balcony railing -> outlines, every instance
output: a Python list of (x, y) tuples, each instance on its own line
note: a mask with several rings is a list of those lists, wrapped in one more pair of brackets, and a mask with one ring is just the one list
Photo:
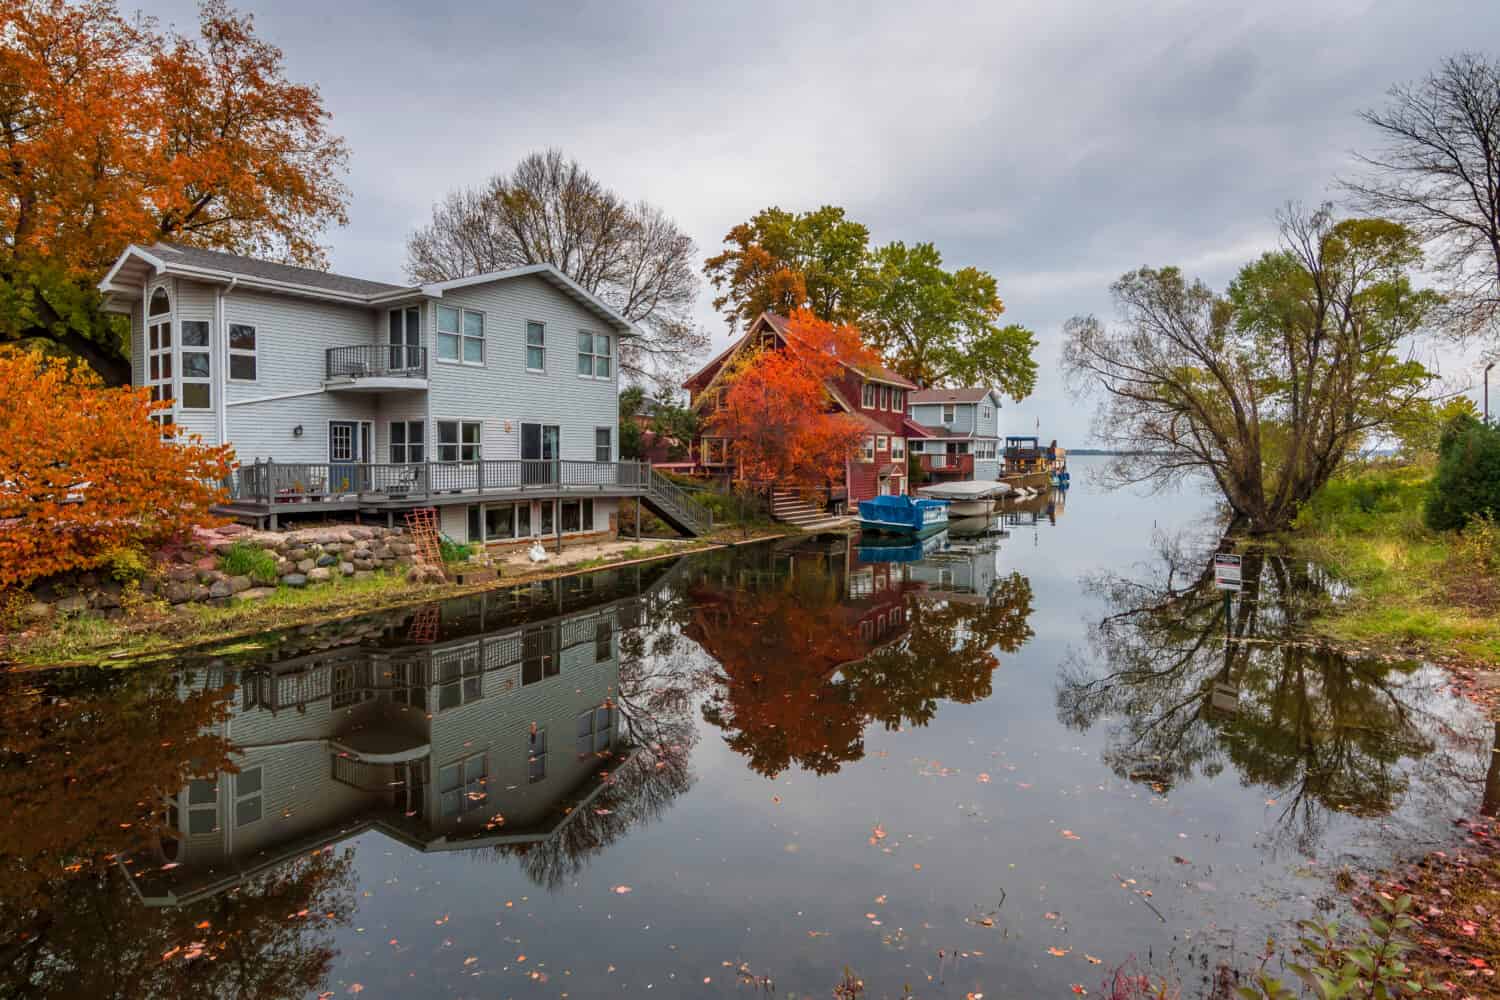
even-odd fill
[(242, 466), (233, 472), (226, 484), (231, 500), (266, 504), (354, 500), (370, 502), (423, 500), (437, 495), (545, 492), (641, 494), (652, 484), (650, 463), (558, 460), (491, 460), (459, 462), (383, 463), (334, 462), (330, 463), (287, 463), (268, 460)]
[(427, 348), (413, 345), (390, 345), (366, 344), (329, 348), (326, 352), (326, 379), (344, 378), (395, 377), (427, 378)]
[(963, 454), (924, 454), (920, 456), (921, 466), (925, 471), (946, 474), (972, 474), (974, 470), (974, 456), (971, 452)]

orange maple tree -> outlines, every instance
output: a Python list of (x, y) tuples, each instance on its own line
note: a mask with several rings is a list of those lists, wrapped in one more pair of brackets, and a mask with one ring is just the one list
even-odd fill
[(85, 358), (111, 382), (128, 381), (128, 359), (116, 330), (97, 311), (91, 288), (126, 244), (169, 240), (317, 265), (324, 257), (315, 237), (328, 223), (344, 223), (347, 191), (340, 180), (348, 155), (342, 139), (328, 132), (328, 114), (315, 87), (285, 80), (280, 50), (255, 36), (252, 19), (217, 0), (202, 3), (198, 38), (161, 30), (151, 18), (123, 16), (111, 0), (0, 0), (0, 262), (0, 274), (10, 287), (0, 299), (0, 334), (12, 339), (46, 338)]
[(0, 412), (0, 587), (22, 584), (51, 574), (101, 565), (118, 549), (157, 543), (210, 520), (208, 508), (222, 496), (219, 482), (230, 472), (232, 451), (228, 446), (207, 446), (172, 425), (159, 425), (152, 416), (167, 404), (150, 401), (146, 389), (107, 388), (83, 363), (47, 358), (34, 351), (0, 351), (0, 395), (9, 402)]
[(877, 363), (854, 326), (830, 324), (802, 310), (792, 315), (784, 345), (764, 347), (741, 356), (727, 375), (723, 408), (713, 412), (705, 422), (705, 434), (727, 439), (740, 477), (754, 483), (772, 483), (811, 490), (842, 474), (845, 462), (866, 433), (855, 418), (837, 410), (826, 384), (847, 365), (860, 366)]

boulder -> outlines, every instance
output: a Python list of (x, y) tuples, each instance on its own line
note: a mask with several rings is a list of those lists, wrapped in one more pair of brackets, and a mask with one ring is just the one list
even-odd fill
[(212, 571), (216, 569), (219, 561), (212, 555), (206, 555), (197, 559), (194, 563), (194, 568), (201, 573), (207, 571)]
[(181, 604), (191, 599), (193, 592), (193, 585), (186, 582), (172, 582), (167, 585), (163, 595), (167, 601), (173, 604)]
[(312, 558), (304, 558), (296, 562), (296, 568), (298, 573), (305, 574), (311, 570), (316, 566), (316, 561)]
[(232, 593), (239, 594), (252, 588), (253, 582), (249, 576), (241, 575), (228, 578)]
[(196, 577), (197, 582), (204, 584), (211, 584), (221, 578), (225, 575), (212, 568), (197, 568)]
[(58, 613), (68, 614), (81, 612), (87, 609), (89, 605), (88, 598), (81, 594), (74, 594), (62, 598), (55, 603), (55, 608)]
[(210, 588), (202, 584), (190, 585), (192, 587), (190, 600), (195, 601), (204, 601), (208, 599), (210, 595)]
[(280, 582), (283, 586), (294, 588), (302, 588), (306, 586), (308, 581), (307, 576), (301, 572), (287, 574), (281, 577)]
[(339, 561), (335, 555), (328, 553), (324, 553), (316, 559), (315, 564), (317, 568), (329, 567), (337, 565)]
[(312, 582), (325, 582), (332, 578), (332, 570), (324, 566), (320, 566), (312, 569), (307, 573), (307, 579)]
[(338, 564), (338, 569), (341, 575), (348, 576), (352, 575), (355, 571), (354, 565), (349, 562), (345, 561)]
[(373, 571), (367, 570), (356, 570), (352, 579), (359, 580), (372, 578), (374, 575)]
[(308, 548), (304, 545), (298, 545), (287, 550), (286, 557), (293, 562), (299, 562), (309, 557), (310, 553)]
[(22, 610), (22, 619), (27, 623), (45, 621), (51, 618), (54, 613), (54, 606), (43, 601), (33, 601)]
[(187, 565), (176, 565), (167, 570), (167, 575), (170, 580), (177, 583), (184, 583), (194, 579), (197, 572), (195, 567)]
[(275, 593), (274, 588), (266, 587), (254, 587), (235, 594), (233, 599), (237, 601), (249, 601), (258, 600), (270, 596)]
[(367, 572), (375, 569), (375, 564), (373, 560), (366, 558), (357, 558), (352, 561), (357, 576), (359, 572)]
[(232, 596), (235, 592), (234, 588), (228, 578), (222, 578), (210, 584), (209, 591), (210, 598), (226, 598)]

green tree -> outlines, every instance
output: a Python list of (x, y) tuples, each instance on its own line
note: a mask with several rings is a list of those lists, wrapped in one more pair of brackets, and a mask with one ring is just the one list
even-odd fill
[(1455, 419), (1463, 416), (1478, 419), (1479, 409), (1469, 397), (1458, 395), (1441, 402), (1434, 400), (1421, 401), (1392, 424), (1391, 432), (1398, 441), (1401, 454), (1409, 460), (1429, 459), (1438, 453), (1441, 433)]
[(1399, 224), (1377, 219), (1334, 219), (1327, 206), (1309, 214), (1292, 208), (1281, 215), (1281, 246), (1244, 267), (1223, 297), (1174, 268), (1143, 268), (1125, 275), (1112, 287), (1125, 324), (1112, 330), (1092, 317), (1076, 317), (1068, 323), (1063, 363), (1073, 381), (1102, 395), (1094, 434), (1121, 454), (1109, 468), (1113, 482), (1164, 484), (1193, 474), (1212, 477), (1240, 527), (1259, 534), (1288, 528), (1299, 509), (1369, 435), (1386, 431), (1422, 404), (1433, 374), (1402, 353), (1442, 300), (1434, 291), (1414, 289), (1410, 275), (1422, 260), (1418, 236)]
[(869, 231), (864, 225), (847, 219), (843, 207), (825, 206), (811, 212), (795, 213), (772, 206), (731, 229), (723, 239), (727, 249), (706, 261), (704, 271), (717, 293), (713, 305), (721, 310), (733, 329), (742, 321), (748, 324), (766, 310), (786, 315), (803, 308), (832, 323), (855, 322), (868, 263)]
[(1462, 529), (1475, 516), (1500, 517), (1500, 428), (1484, 424), (1471, 415), (1461, 414), (1453, 419), (1443, 430), (1439, 446), (1439, 461), (1425, 509), (1425, 520), (1429, 527), (1438, 530)]
[(1037, 367), (1032, 355), (1037, 343), (1031, 331), (1017, 324), (999, 325), (1004, 309), (994, 276), (971, 266), (953, 271), (943, 269), (941, 255), (931, 242), (912, 245), (896, 241), (874, 251), (863, 294), (860, 325), (871, 345), (881, 352), (887, 364), (909, 379), (925, 385), (984, 385), (997, 387), (1019, 401), (1035, 388)]
[(621, 392), (619, 399), (620, 433), (620, 455), (621, 459), (638, 460), (643, 454), (642, 432), (637, 419), (645, 399), (644, 389), (639, 386), (632, 386)]

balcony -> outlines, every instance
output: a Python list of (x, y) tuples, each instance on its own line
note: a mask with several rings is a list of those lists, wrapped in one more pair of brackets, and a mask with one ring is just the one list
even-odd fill
[(486, 460), (461, 462), (379, 463), (286, 463), (262, 460), (236, 469), (226, 484), (231, 501), (282, 504), (318, 502), (402, 503), (460, 494), (499, 498), (509, 495), (630, 495), (646, 492), (651, 469), (647, 463), (540, 460)]
[(426, 389), (428, 376), (427, 349), (413, 345), (364, 344), (330, 348), (326, 351), (325, 372), (325, 387), (332, 391), (373, 391)]
[(974, 473), (974, 456), (970, 453), (961, 454), (920, 454), (920, 467), (930, 475), (964, 477), (972, 477)]

